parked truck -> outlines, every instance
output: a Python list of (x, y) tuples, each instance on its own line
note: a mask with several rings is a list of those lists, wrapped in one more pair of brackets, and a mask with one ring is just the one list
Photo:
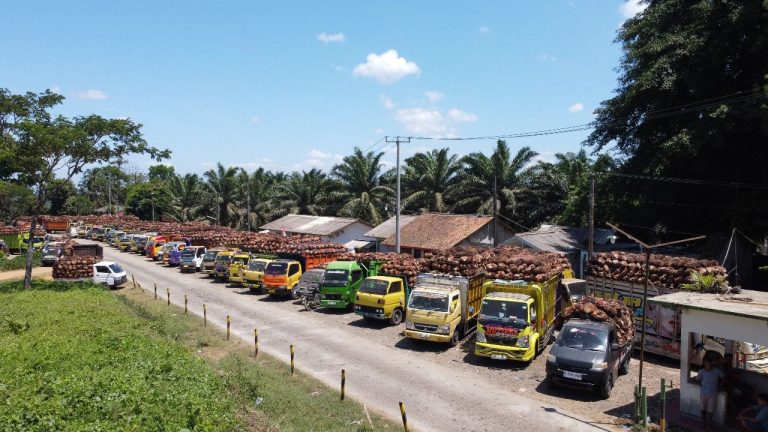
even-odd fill
[(508, 360), (530, 362), (543, 351), (553, 335), (561, 305), (558, 293), (564, 291), (559, 287), (564, 277), (573, 280), (572, 271), (568, 270), (542, 283), (529, 282), (521, 280), (510, 281), (494, 280), (484, 286), (484, 292), (477, 327), (475, 350), (475, 355), (500, 360)]
[(615, 326), (610, 323), (579, 319), (572, 319), (565, 322), (554, 345), (548, 355), (546, 366), (546, 383), (553, 387), (559, 385), (590, 389), (605, 399), (609, 398), (614, 385), (619, 375), (628, 374), (633, 343), (632, 338), (620, 345)]
[(179, 268), (181, 273), (190, 272), (196, 272), (201, 270), (203, 259), (206, 253), (206, 248), (203, 246), (188, 246), (183, 251), (181, 255)]
[(410, 295), (410, 291), (406, 277), (386, 275), (382, 275), (366, 277), (355, 295), (354, 309), (356, 314), (361, 316), (366, 320), (388, 320), (391, 325), (400, 325), (405, 317), (406, 303)]
[(202, 267), (202, 271), (207, 274), (212, 275), (215, 270), (215, 262), (217, 255), (221, 252), (226, 250), (226, 248), (220, 247), (213, 247), (215, 248), (208, 249), (203, 259)]
[(476, 321), (480, 308), (483, 295), (484, 276), (480, 275), (470, 278), (459, 276), (426, 273), (418, 275), (407, 304), (405, 336), (412, 339), (444, 343), (449, 343), (453, 346), (457, 345), (466, 335), (475, 330)]
[(234, 255), (230, 264), (229, 271), (228, 282), (235, 286), (242, 286), (244, 281), (244, 272), (248, 265), (251, 257), (249, 252), (241, 252)]
[(243, 268), (243, 284), (251, 290), (261, 290), (265, 268), (277, 257), (272, 255), (253, 255), (250, 260), (247, 267)]
[(228, 249), (219, 252), (215, 258), (215, 264), (214, 268), (213, 275), (215, 281), (226, 281), (228, 278), (230, 265), (235, 254), (240, 253), (240, 249)]
[(278, 254), (278, 258), (268, 264), (264, 271), (263, 282), (263, 288), (271, 295), (286, 295), (294, 299), (299, 299), (299, 293), (294, 289), (298, 284), (304, 272), (314, 268), (328, 265), (334, 261), (336, 256), (332, 254), (316, 255), (284, 254)]
[(354, 304), (357, 292), (365, 278), (377, 275), (382, 263), (378, 261), (335, 261), (328, 264), (320, 284), (321, 307), (341, 309), (348, 308)]

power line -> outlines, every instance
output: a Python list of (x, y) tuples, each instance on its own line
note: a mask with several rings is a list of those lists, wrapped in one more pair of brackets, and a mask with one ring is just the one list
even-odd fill
[(692, 179), (665, 177), (661, 177), (633, 174), (627, 174), (611, 172), (596, 172), (596, 174), (608, 176), (613, 176), (627, 178), (666, 182), (707, 186), (716, 186), (742, 188), (764, 189), (768, 189), (768, 184), (749, 183), (722, 181)]

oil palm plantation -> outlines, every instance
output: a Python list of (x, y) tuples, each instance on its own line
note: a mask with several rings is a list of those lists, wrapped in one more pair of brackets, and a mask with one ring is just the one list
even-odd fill
[(462, 159), (464, 170), (459, 177), (457, 188), (457, 192), (461, 197), (454, 205), (455, 210), (462, 213), (492, 214), (494, 199), (497, 205), (499, 213), (515, 218), (522, 199), (531, 192), (526, 185), (526, 180), (530, 173), (530, 165), (538, 154), (528, 147), (522, 147), (513, 155), (505, 141), (499, 139), (493, 152), (490, 157), (478, 152), (469, 154)]
[(418, 153), (406, 159), (404, 166), (402, 177), (404, 196), (402, 203), (403, 208), (421, 211), (446, 212), (450, 209), (452, 201), (456, 198), (458, 175), (462, 168), (458, 155), (450, 155), (448, 148), (434, 150), (424, 153)]
[(353, 154), (343, 158), (342, 162), (333, 167), (331, 177), (339, 183), (339, 190), (333, 195), (333, 199), (340, 206), (337, 215), (360, 219), (374, 225), (380, 224), (386, 216), (385, 211), (386, 204), (391, 202), (394, 196), (394, 190), (386, 184), (383, 178), (381, 159), (384, 153), (363, 153), (359, 148), (355, 148)]
[(203, 173), (206, 179), (205, 183), (207, 195), (205, 201), (212, 203), (212, 207), (206, 212), (208, 217), (217, 221), (218, 225), (229, 226), (237, 221), (237, 200), (239, 188), (238, 187), (238, 169), (234, 167), (225, 167), (219, 162), (216, 168)]
[(292, 213), (315, 215), (319, 215), (324, 212), (326, 203), (329, 195), (333, 187), (333, 182), (329, 179), (327, 175), (320, 170), (315, 168), (309, 171), (296, 172), (287, 177), (277, 188), (277, 194), (276, 199), (279, 207), (274, 215), (279, 216)]
[(200, 209), (201, 202), (200, 198), (201, 194), (202, 183), (200, 177), (196, 174), (187, 174), (183, 176), (179, 175), (175, 175), (170, 179), (169, 186), (173, 199), (171, 214), (176, 221), (181, 222), (185, 222), (195, 220)]
[(269, 221), (274, 213), (272, 204), (272, 200), (275, 196), (278, 179), (274, 174), (260, 167), (250, 174), (242, 168), (238, 174), (239, 195), (238, 200), (238, 208), (239, 206), (237, 226), (239, 229), (250, 230), (255, 229)]

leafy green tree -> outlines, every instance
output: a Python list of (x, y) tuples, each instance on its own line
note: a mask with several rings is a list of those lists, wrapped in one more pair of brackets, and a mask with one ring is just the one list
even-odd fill
[[(24, 95), (13, 95), (6, 89), (0, 89), (0, 161), (0, 172), (33, 187), (35, 194), (35, 202), (31, 213), (33, 217), (29, 232), (32, 237), (37, 227), (37, 221), (47, 200), (51, 185), (56, 173), (63, 173), (63, 179), (68, 180), (80, 173), (90, 164), (122, 164), (127, 156), (134, 154), (149, 154), (152, 158), (160, 160), (170, 156), (170, 152), (149, 146), (141, 134), (141, 126), (126, 119), (106, 119), (97, 115), (70, 118), (52, 115), (50, 111), (64, 100), (63, 96), (47, 91), (37, 94), (29, 92)], [(26, 289), (30, 288), (33, 255), (32, 242), (29, 242), (24, 283)], [(15, 155), (11, 159), (6, 155)]]
[(462, 168), (458, 155), (450, 155), (448, 148), (434, 150), (424, 153), (418, 153), (405, 160), (402, 176), (402, 189), (404, 193), (402, 200), (402, 208), (422, 211), (439, 212), (448, 212), (456, 196), (458, 180), (458, 174)]
[(615, 199), (623, 203), (616, 219), (645, 226), (661, 225), (688, 232), (711, 233), (737, 227), (750, 235), (761, 236), (768, 234), (768, 202), (766, 198), (768, 157), (768, 34), (768, 3), (761, 0), (656, 0), (649, 2), (644, 12), (624, 23), (616, 39), (624, 49), (616, 95), (602, 103), (596, 111), (595, 129), (586, 142), (596, 150), (614, 148), (624, 160), (618, 174), (691, 179), (692, 182), (652, 181), (646, 178), (620, 177), (609, 179)]
[(225, 226), (231, 226), (237, 219), (237, 200), (239, 188), (237, 175), (239, 170), (234, 167), (225, 168), (220, 162), (215, 170), (210, 170), (204, 173), (208, 195), (208, 201), (213, 200), (213, 206), (210, 211), (212, 214), (208, 217), (215, 218), (218, 224)]
[(97, 207), (122, 205), (126, 199), (127, 190), (131, 183), (131, 177), (119, 165), (108, 165), (92, 168), (84, 171), (79, 184), (80, 191)]
[(253, 230), (268, 222), (275, 212), (272, 205), (278, 183), (274, 174), (261, 167), (250, 174), (242, 168), (238, 175), (240, 188), (239, 206), (241, 210), (238, 213), (238, 228), (247, 230), (248, 229)]
[(171, 165), (159, 164), (150, 166), (147, 178), (148, 181), (160, 181), (164, 182), (168, 184), (172, 183), (177, 176), (175, 172), (175, 168)]
[[(172, 207), (170, 213), (176, 221), (181, 222), (196, 220), (201, 208), (202, 201), (202, 196), (204, 193), (203, 184), (200, 178), (197, 174), (186, 174), (183, 176), (174, 174), (167, 186), (172, 197)], [(152, 173), (149, 178), (153, 178)]]
[(343, 158), (342, 162), (334, 166), (331, 172), (331, 177), (339, 183), (338, 191), (334, 194), (334, 201), (340, 201), (343, 205), (338, 211), (338, 215), (360, 219), (373, 225), (377, 225), (383, 222), (385, 215), (385, 208), (395, 195), (395, 191), (383, 181), (381, 160), (383, 152), (377, 153), (369, 152), (364, 154), (359, 148), (355, 148), (353, 154)]
[(94, 210), (94, 205), (87, 196), (83, 195), (74, 195), (68, 197), (63, 207), (63, 213), (71, 215), (88, 215), (93, 214)]
[(173, 197), (169, 189), (166, 184), (160, 181), (154, 181), (134, 185), (130, 187), (127, 193), (126, 208), (127, 212), (145, 220), (161, 220), (163, 216), (172, 212), (173, 206)]
[(14, 220), (20, 216), (30, 214), (32, 210), (35, 200), (34, 192), (27, 186), (16, 182), (0, 181), (0, 221), (10, 224)]
[(528, 147), (522, 147), (513, 155), (505, 141), (499, 139), (493, 153), (489, 157), (479, 152), (469, 154), (462, 159), (464, 170), (460, 175), (457, 192), (461, 198), (453, 205), (457, 210), (469, 213), (492, 214), (494, 198), (497, 203), (499, 213), (510, 217), (514, 220), (518, 219), (518, 208), (521, 204), (520, 199), (530, 192), (526, 186), (526, 178), (529, 174), (529, 166), (538, 154)]
[(309, 172), (305, 171), (292, 173), (285, 181), (278, 186), (276, 199), (278, 204), (278, 210), (275, 216), (282, 216), (289, 213), (300, 214), (319, 215), (323, 213), (330, 193), (334, 186), (333, 182), (329, 179), (327, 175), (318, 169), (311, 169)]
[(66, 201), (72, 196), (76, 195), (77, 192), (74, 184), (71, 180), (57, 179), (51, 180), (50, 190), (48, 198), (47, 211), (48, 214), (57, 215), (63, 214)]

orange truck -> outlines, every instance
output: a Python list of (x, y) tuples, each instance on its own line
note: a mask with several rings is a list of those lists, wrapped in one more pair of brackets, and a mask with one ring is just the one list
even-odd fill
[(262, 282), (263, 289), (267, 291), (270, 295), (286, 295), (296, 298), (298, 297), (294, 289), (298, 283), (303, 273), (307, 270), (323, 266), (328, 263), (336, 260), (337, 254), (327, 254), (306, 256), (298, 254), (278, 254), (278, 259), (271, 262), (266, 266)]

